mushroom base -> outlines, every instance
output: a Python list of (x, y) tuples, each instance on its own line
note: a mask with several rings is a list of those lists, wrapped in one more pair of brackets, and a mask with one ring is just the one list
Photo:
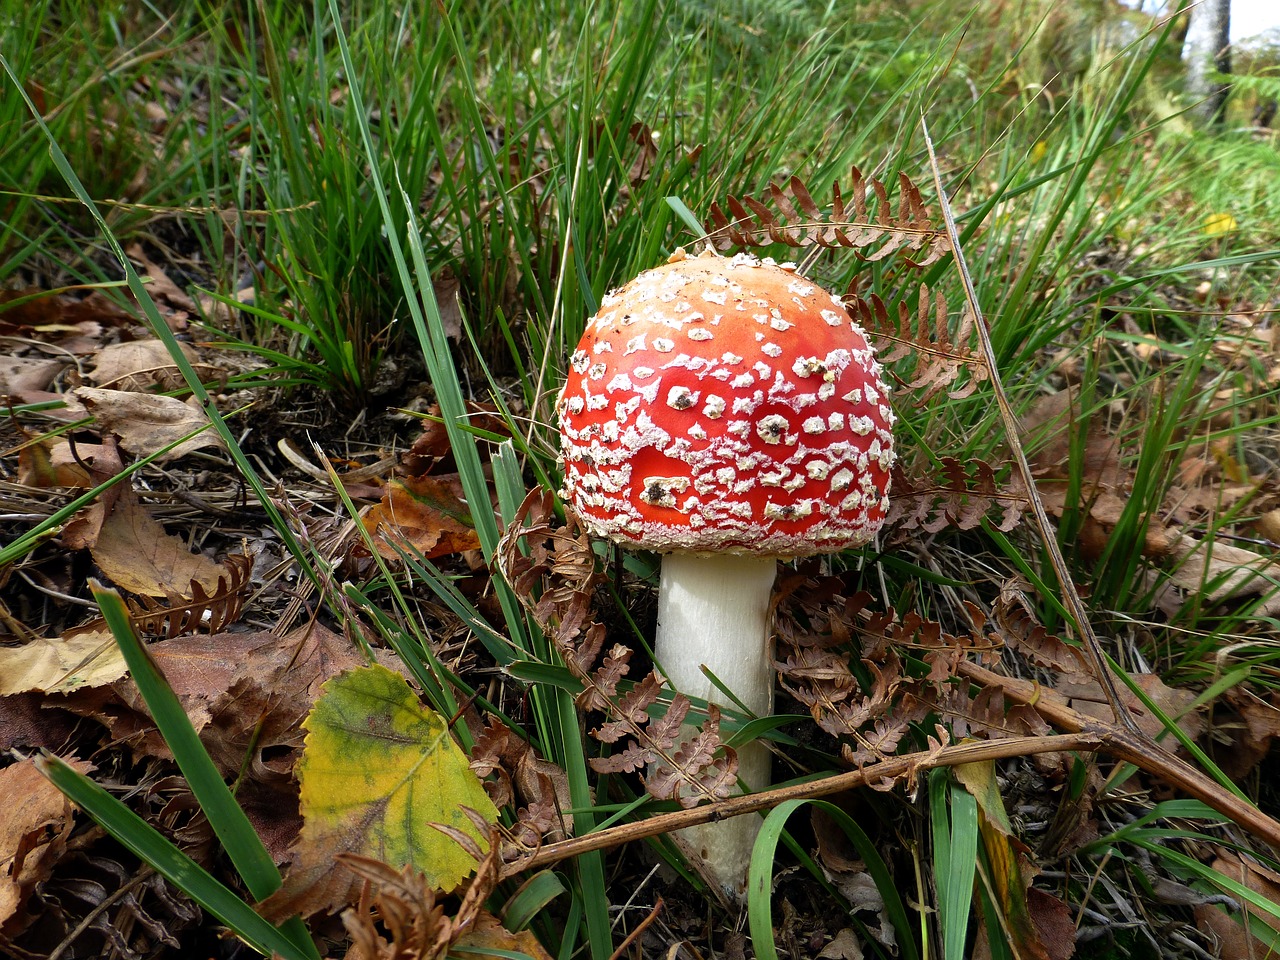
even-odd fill
[[(774, 682), (769, 625), (769, 602), (776, 575), (776, 558), (738, 555), (701, 556), (674, 554), (663, 557), (655, 648), (656, 659), (673, 687), (685, 695), (738, 709), (703, 673), (703, 666), (751, 712), (759, 717), (772, 714)], [(714, 882), (736, 897), (744, 888), (751, 849), (761, 821), (758, 816), (751, 815), (682, 830), (677, 838)], [(739, 777), (752, 792), (769, 785), (770, 754), (758, 741), (738, 748)]]

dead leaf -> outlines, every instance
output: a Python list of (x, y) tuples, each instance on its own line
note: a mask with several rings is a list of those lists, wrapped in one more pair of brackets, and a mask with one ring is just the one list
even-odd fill
[[(1219, 945), (1218, 956), (1223, 960), (1254, 960), (1272, 955), (1273, 951), (1253, 934), (1239, 916), (1234, 916), (1210, 904), (1199, 904), (1192, 909), (1198, 928), (1215, 936)], [(1210, 864), (1212, 869), (1250, 889), (1272, 903), (1280, 905), (1280, 875), (1258, 863), (1244, 860), (1235, 852), (1224, 852)], [(1242, 904), (1245, 916), (1280, 931), (1280, 920)]]
[(833, 818), (816, 807), (811, 814), (811, 822), (817, 843), (818, 861), (827, 880), (840, 891), (854, 912), (875, 914), (879, 921), (878, 926), (867, 923), (866, 928), (876, 940), (892, 951), (896, 945), (896, 931), (888, 916), (884, 898), (862, 860), (858, 858), (852, 844)]
[(202, 432), (181, 443), (158, 459), (167, 462), (199, 449), (222, 446), (222, 440), (210, 427), (209, 421), (203, 411), (174, 397), (149, 395), (123, 390), (106, 390), (80, 386), (71, 393), (95, 419), (102, 432), (117, 434), (123, 449), (138, 457), (147, 456), (203, 428)]
[[(278, 637), (268, 631), (189, 636), (150, 644), (148, 649), (163, 672), (215, 763), (225, 773), (234, 775), (243, 770), (249, 779), (278, 784), (290, 776), (296, 752), (303, 740), (301, 724), (328, 679), (365, 662), (349, 641), (318, 624), (309, 624)], [(85, 691), (68, 700), (68, 708), (106, 724), (114, 738), (130, 742), (136, 753), (167, 758), (172, 756), (132, 682), (120, 682), (102, 691)]]
[(434, 885), (422, 872), (409, 867), (397, 870), (382, 862), (362, 855), (342, 854), (336, 858), (341, 867), (350, 869), (363, 883), (358, 902), (342, 913), (342, 920), (352, 941), (344, 960), (438, 960), (451, 952), (451, 946), (463, 946), (465, 955), (491, 958), (526, 957), (536, 960), (551, 959), (529, 931), (510, 933), (482, 907), (497, 882), (496, 854), (491, 853), (479, 865), (476, 879), (470, 883), (453, 916), (446, 914)]
[[(223, 300), (205, 294), (199, 298), (199, 314), (222, 328), (232, 326), (239, 321), (239, 311), (231, 304)], [(237, 290), (232, 298), (236, 303), (254, 305), (256, 301), (256, 288), (250, 284)]]
[[(131, 317), (104, 294), (96, 289), (82, 300), (33, 288), (18, 290), (0, 290), (0, 335), (15, 335), (57, 346), (66, 352), (89, 354), (101, 347), (100, 337), (105, 328), (124, 326), (131, 322)], [(9, 305), (18, 300), (26, 301), (14, 306)]]
[(845, 927), (840, 930), (831, 941), (816, 955), (823, 960), (862, 960), (864, 955), (856, 936), (851, 928)]
[[(189, 316), (197, 312), (197, 307), (193, 300), (170, 279), (163, 269), (148, 257), (139, 243), (133, 243), (125, 251), (129, 258), (142, 266), (141, 274), (150, 281), (147, 285), (148, 292), (153, 300), (162, 305), (166, 305)], [(185, 327), (186, 316), (178, 317), (166, 316), (166, 322), (175, 330)]]
[(1073, 384), (1067, 389), (1041, 397), (1021, 420), (1028, 447), (1033, 450), (1031, 462), (1036, 477), (1065, 481), (1071, 471), (1078, 471), (1083, 479), (1081, 498), (1088, 503), (1100, 490), (1114, 490), (1128, 479), (1120, 460), (1120, 445), (1118, 439), (1106, 433), (1097, 417), (1090, 418), (1084, 444), (1083, 463), (1073, 463), (1073, 437), (1081, 428), (1078, 422), (1080, 403), (1078, 386)]
[(44, 694), (26, 693), (0, 696), (0, 753), (16, 749), (33, 750), (43, 748), (58, 753), (68, 741), (79, 721), (74, 715), (54, 705), (56, 701)]
[[(0, 934), (7, 938), (17, 935), (34, 919), (22, 912), (26, 901), (38, 886), (49, 879), (53, 868), (64, 855), (73, 826), (73, 806), (58, 789), (37, 771), (33, 759), (24, 759), (0, 771), (0, 796), (10, 800), (0, 805)], [(92, 764), (68, 759), (70, 766), (85, 774), (92, 769)]]
[(428, 559), (479, 548), (479, 540), (471, 520), (459, 477), (455, 474), (441, 477), (428, 476), (392, 480), (382, 500), (361, 512), (361, 522), (372, 535), (379, 554), (388, 560), (399, 559), (403, 550), (419, 551)]
[(1255, 528), (1260, 536), (1275, 543), (1280, 542), (1280, 509), (1266, 511), (1258, 516), (1254, 522)]
[[(1196, 698), (1193, 691), (1168, 686), (1156, 674), (1136, 674), (1129, 677), (1166, 716), (1175, 720), (1177, 724), (1190, 739), (1195, 740), (1202, 736), (1207, 728), (1206, 720), (1200, 711), (1187, 712)], [(1107, 721), (1113, 720), (1113, 714), (1097, 681), (1075, 682), (1063, 680), (1057, 684), (1057, 691), (1070, 698), (1070, 706), (1084, 715)], [(1121, 697), (1140, 729), (1150, 737), (1160, 736), (1166, 728), (1123, 683), (1117, 682)]]
[(433, 280), (434, 293), (446, 337), (450, 340), (459, 341), (462, 335), (463, 317), (458, 297), (461, 284), (452, 269), (446, 267), (440, 271)]
[(1247, 596), (1261, 594), (1268, 597), (1255, 608), (1253, 616), (1260, 617), (1273, 616), (1280, 611), (1280, 596), (1275, 595), (1275, 584), (1280, 578), (1280, 566), (1271, 558), (1219, 540), (1202, 541), (1175, 531), (1159, 531), (1160, 546), (1164, 549), (1171, 583), (1212, 603), (1218, 603)]
[(1068, 960), (1074, 953), (1076, 945), (1076, 931), (1075, 922), (1066, 903), (1054, 895), (1035, 887), (1027, 889), (1027, 904), (1032, 922), (1038, 934), (1038, 942), (1044, 950), (1047, 960)]
[[(441, 412), (438, 404), (432, 404), (427, 410), (421, 426), (422, 432), (409, 449), (401, 455), (402, 474), (417, 478), (439, 470), (457, 469), (452, 464), (451, 447), (446, 427), (441, 419)], [(509, 435), (509, 426), (496, 406), (467, 401), (467, 423), (476, 429), (504, 437)]]
[[(165, 344), (156, 338), (107, 345), (98, 352), (94, 369), (88, 375), (94, 386), (132, 392), (145, 392), (154, 387), (164, 391), (183, 388), (185, 382)], [(179, 343), (182, 353), (191, 364), (196, 365), (200, 360), (199, 354), (189, 344)]]
[(48, 389), (56, 375), (68, 365), (64, 361), (52, 359), (8, 357), (0, 357), (0, 394), (21, 399), (28, 395), (34, 396), (40, 394)]
[[(1214, 604), (1260, 595), (1267, 597), (1254, 608), (1254, 615), (1260, 617), (1280, 614), (1280, 597), (1275, 590), (1276, 582), (1280, 581), (1280, 565), (1272, 558), (1218, 539), (1201, 540), (1183, 533), (1176, 527), (1153, 523), (1146, 528), (1142, 549), (1143, 556), (1159, 563), (1166, 570), (1167, 583), (1193, 594), (1202, 602)], [(1082, 553), (1089, 559), (1101, 555), (1115, 526), (1121, 520), (1128, 498), (1104, 491), (1096, 495), (1089, 503), (1084, 525), (1078, 538)], [(1064, 483), (1038, 484), (1046, 509), (1060, 518), (1066, 510)]]
[(515, 933), (509, 931), (491, 914), (481, 910), (471, 929), (456, 941), (454, 947), (465, 948), (466, 956), (484, 959), (496, 960), (516, 954), (524, 954), (532, 960), (551, 960), (550, 956), (530, 931), (526, 930)]
[[(102, 492), (96, 500), (80, 511), (64, 526), (61, 538), (62, 546), (69, 551), (90, 548), (97, 542), (103, 524), (119, 498), (127, 487), (125, 482), (118, 482)], [(90, 451), (78, 445), (79, 463), (88, 468), (89, 476), (86, 486), (91, 488), (101, 485), (118, 476), (125, 469), (113, 436), (106, 436), (99, 447)]]
[(521, 806), (518, 812), (518, 823), (511, 829), (518, 842), (527, 842), (529, 846), (563, 839), (573, 831), (573, 814), (568, 812), (572, 805), (567, 773), (561, 766), (537, 756), (531, 744), (492, 716), (482, 729), (477, 716), (472, 726), (475, 737), (470, 760), (471, 769), (485, 782), (485, 788), (496, 807), (503, 807), (514, 804), (518, 795)]
[(127, 673), (127, 667), (110, 630), (100, 629), (61, 637), (37, 639), (19, 647), (0, 647), (0, 695), (32, 691), (48, 693), (68, 693), (84, 687), (95, 687), (113, 682)]
[(150, 515), (131, 489), (122, 488), (100, 528), (96, 540), (90, 548), (94, 560), (105, 575), (119, 588), (133, 593), (154, 597), (182, 596), (190, 599), (192, 580), (198, 583), (211, 596), (219, 590), (219, 579), (228, 580), (229, 575), (223, 566), (200, 554), (192, 553), (181, 538), (166, 533), (162, 525)]
[(20, 483), (36, 488), (68, 487), (89, 488), (94, 485), (89, 471), (80, 462), (94, 459), (102, 454), (103, 448), (99, 445), (77, 443), (74, 447), (67, 439), (40, 437), (30, 440), (19, 448), (18, 478)]
[(1270, 751), (1276, 738), (1280, 736), (1280, 709), (1273, 703), (1262, 699), (1254, 692), (1236, 687), (1225, 693), (1216, 705), (1214, 718), (1215, 750), (1214, 759), (1228, 776), (1236, 780), (1244, 780)]

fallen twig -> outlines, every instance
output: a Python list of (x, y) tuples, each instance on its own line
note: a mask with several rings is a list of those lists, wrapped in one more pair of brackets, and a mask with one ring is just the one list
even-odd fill
[(1280, 850), (1280, 822), (1157, 744), (1144, 734), (1134, 734), (1125, 727), (1093, 718), (1075, 710), (1059, 699), (1056, 691), (1026, 680), (1004, 677), (971, 662), (960, 662), (958, 673), (986, 686), (999, 685), (1007, 696), (1032, 707), (1046, 721), (1069, 733), (1092, 735), (1100, 741), (1099, 752), (1132, 764), (1206, 804), (1230, 819), (1253, 836)]
[(588, 852), (615, 847), (627, 842), (664, 834), (687, 827), (771, 809), (788, 800), (817, 798), (864, 786), (872, 782), (915, 776), (924, 770), (967, 763), (1063, 751), (1095, 751), (1104, 747), (1102, 737), (1090, 730), (1053, 736), (1012, 738), (957, 744), (886, 759), (849, 772), (813, 781), (746, 795), (740, 795), (688, 809), (653, 816), (544, 846), (530, 856), (511, 862), (504, 867), (504, 877), (528, 869), (536, 869)]

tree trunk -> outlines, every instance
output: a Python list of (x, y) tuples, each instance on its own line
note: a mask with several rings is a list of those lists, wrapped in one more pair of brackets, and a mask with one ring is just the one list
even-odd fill
[(1186, 66), (1186, 93), (1196, 103), (1192, 110), (1204, 126), (1218, 126), (1224, 119), (1229, 84), (1214, 80), (1214, 73), (1229, 74), (1231, 70), (1231, 56), (1229, 39), (1230, 21), (1230, 0), (1199, 0), (1190, 7), (1190, 19), (1182, 53)]

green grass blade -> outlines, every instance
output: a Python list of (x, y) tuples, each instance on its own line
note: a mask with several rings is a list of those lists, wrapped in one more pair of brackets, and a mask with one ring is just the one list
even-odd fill
[[(1196, 859), (1148, 838), (1145, 831), (1133, 831), (1125, 838), (1131, 843), (1148, 851), (1157, 857), (1175, 865), (1198, 879), (1219, 889), (1238, 900), (1248, 904), (1251, 909), (1270, 918), (1270, 923), (1280, 924), (1280, 905), (1237, 881), (1218, 872)], [(1280, 933), (1273, 927), (1269, 928), (1256, 925), (1269, 930), (1271, 941), (1264, 946), (1274, 952), (1280, 944)]]
[(759, 960), (777, 960), (778, 955), (773, 941), (772, 906), (772, 872), (777, 846), (782, 838), (787, 820), (800, 806), (811, 805), (833, 819), (856, 849), (884, 902), (886, 914), (897, 935), (902, 960), (920, 960), (921, 955), (907, 909), (887, 864), (868, 835), (847, 812), (827, 800), (788, 800), (776, 807), (766, 816), (752, 852), (747, 887), (747, 913), (753, 948)]
[(37, 768), (60, 790), (114, 838), (190, 897), (206, 911), (233, 930), (247, 944), (265, 956), (279, 955), (290, 960), (316, 960), (318, 955), (307, 936), (303, 947), (294, 937), (273, 926), (255, 912), (251, 907), (111, 794), (55, 756), (45, 755), (36, 759)]
[[(131, 674), (159, 730), (213, 829), (252, 896), (261, 901), (281, 887), (281, 876), (273, 860), (205, 749), (180, 702), (147, 649), (134, 632), (126, 606), (117, 592), (90, 581), (93, 595), (122, 652)], [(312, 945), (301, 919), (295, 918), (284, 926), (300, 947)]]
[(504, 926), (513, 932), (521, 930), (527, 926), (560, 895), (566, 892), (566, 888), (558, 875), (550, 870), (543, 870), (524, 881), (503, 907), (501, 917)]
[(976, 799), (967, 791), (952, 782), (950, 770), (937, 770), (930, 774), (930, 799), (935, 882), (937, 889), (939, 919), (943, 942), (943, 960), (965, 960), (965, 948), (973, 899), (979, 845), (978, 808)]

